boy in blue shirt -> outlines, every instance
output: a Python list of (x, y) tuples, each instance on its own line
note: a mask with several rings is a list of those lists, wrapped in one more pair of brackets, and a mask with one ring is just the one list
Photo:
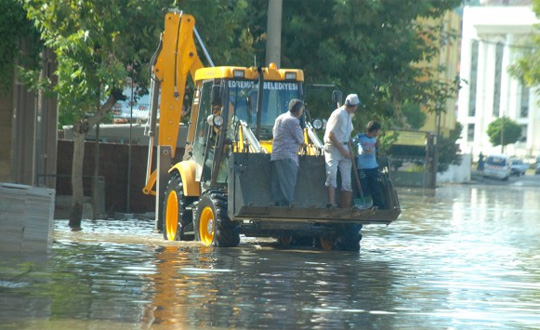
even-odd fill
[(373, 201), (373, 206), (376, 206), (381, 209), (384, 207), (378, 180), (378, 165), (376, 157), (379, 144), (377, 137), (381, 128), (381, 124), (376, 121), (370, 121), (366, 126), (366, 133), (359, 133), (356, 138), (358, 146), (358, 153), (357, 166), (362, 187), (364, 193), (370, 193)]

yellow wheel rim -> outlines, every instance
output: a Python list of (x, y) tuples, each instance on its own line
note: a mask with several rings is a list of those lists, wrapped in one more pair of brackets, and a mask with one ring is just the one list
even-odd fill
[(166, 208), (165, 227), (167, 240), (174, 241), (177, 235), (178, 225), (178, 196), (175, 191), (171, 191), (167, 198)]
[(211, 207), (205, 207), (202, 211), (200, 216), (199, 223), (199, 234), (200, 238), (204, 245), (209, 246), (212, 244), (214, 238), (215, 232), (215, 218), (214, 213)]
[(319, 240), (321, 247), (324, 250), (332, 250), (334, 244), (334, 240), (332, 239), (328, 239), (320, 237)]

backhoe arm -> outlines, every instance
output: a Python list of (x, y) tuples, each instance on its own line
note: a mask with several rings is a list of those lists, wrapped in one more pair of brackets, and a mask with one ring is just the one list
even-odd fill
[[(156, 195), (154, 188), (158, 180), (162, 180), (170, 167), (172, 160), (175, 156), (185, 93), (185, 89), (188, 75), (194, 77), (196, 70), (204, 67), (196, 50), (194, 35), (198, 37), (195, 27), (195, 20), (193, 16), (185, 14), (179, 11), (171, 11), (165, 15), (165, 23), (157, 56), (152, 64), (153, 72), (153, 81), (156, 86), (151, 93), (159, 95), (159, 132), (157, 141), (158, 151), (157, 159), (162, 158), (161, 165), (153, 166), (153, 152), (155, 127), (151, 127), (146, 180), (142, 193)], [(153, 104), (152, 112), (156, 112), (156, 104)], [(153, 95), (154, 101), (158, 98)]]
[(165, 20), (165, 26), (162, 38), (162, 49), (158, 56), (155, 64), (153, 70), (154, 75), (161, 85), (161, 92), (158, 146), (163, 146), (167, 145), (172, 147), (172, 157), (174, 157), (177, 143), (178, 133), (184, 99), (185, 88), (188, 75), (194, 76), (196, 70), (203, 67), (195, 46), (194, 33), (195, 20), (193, 16), (175, 12), (171, 12), (166, 15)]

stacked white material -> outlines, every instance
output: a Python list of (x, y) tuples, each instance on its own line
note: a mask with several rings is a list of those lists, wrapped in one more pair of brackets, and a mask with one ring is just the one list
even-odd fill
[(55, 193), (53, 189), (34, 187), (23, 185), (5, 183), (0, 185), (0, 251), (33, 251), (46, 252), (51, 248), (53, 239), (53, 225), (54, 199)]
[(20, 251), (22, 247), (22, 242), (25, 219), (25, 211), (26, 189), (17, 189), (5, 187), (3, 183), (0, 187), (0, 251)]

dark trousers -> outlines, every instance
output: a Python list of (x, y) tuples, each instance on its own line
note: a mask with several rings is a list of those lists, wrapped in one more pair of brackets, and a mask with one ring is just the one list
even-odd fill
[(380, 186), (378, 179), (379, 175), (377, 167), (373, 169), (362, 169), (358, 170), (363, 192), (365, 195), (370, 194), (373, 201), (373, 205), (381, 209), (384, 208)]
[(273, 200), (276, 206), (290, 206), (293, 202), (297, 179), (298, 167), (293, 159), (285, 159), (279, 160), (271, 161), (271, 187)]

